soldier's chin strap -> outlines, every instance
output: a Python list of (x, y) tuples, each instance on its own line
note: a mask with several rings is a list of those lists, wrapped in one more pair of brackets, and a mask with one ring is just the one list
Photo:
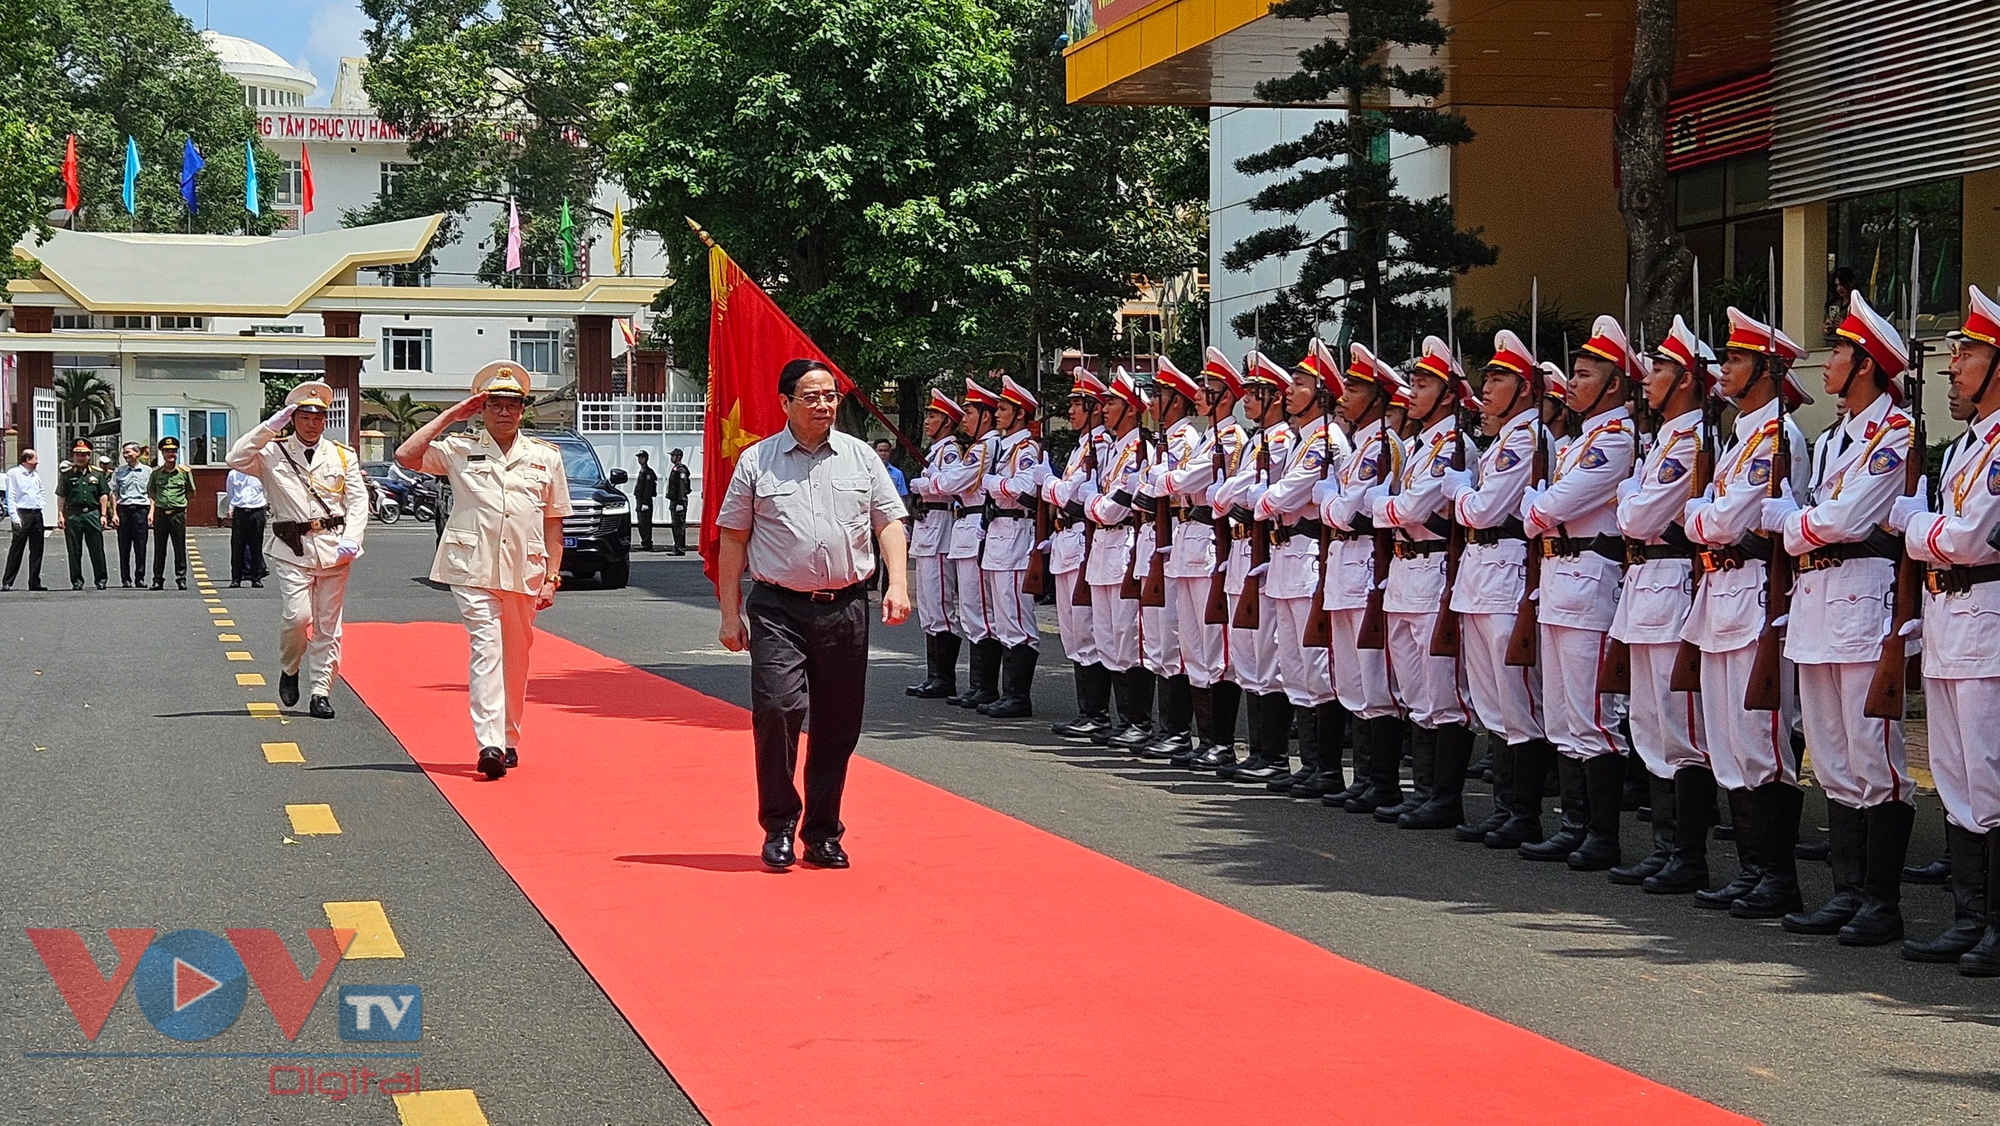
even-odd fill
[(1985, 375), (1982, 380), (1979, 390), (1972, 400), (1975, 404), (1983, 401), (1996, 373), (2000, 368), (2000, 346), (1988, 345), (1989, 351), (1989, 358)]

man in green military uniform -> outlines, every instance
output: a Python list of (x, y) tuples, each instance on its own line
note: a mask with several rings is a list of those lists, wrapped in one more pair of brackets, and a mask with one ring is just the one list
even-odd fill
[(110, 475), (92, 464), (93, 448), (87, 440), (79, 439), (74, 444), (72, 462), (62, 467), (58, 479), (58, 527), (64, 531), (73, 590), (83, 590), (82, 551), (87, 547), (92, 563), (96, 588), (103, 591), (107, 585), (107, 570), (104, 552), (102, 530), (110, 511)]
[(174, 548), (177, 589), (186, 590), (187, 559), (185, 533), (185, 512), (194, 490), (193, 472), (178, 463), (178, 439), (164, 436), (157, 446), (161, 461), (148, 483), (148, 495), (153, 505), (154, 553), (152, 590), (163, 590), (167, 548), (170, 542)]

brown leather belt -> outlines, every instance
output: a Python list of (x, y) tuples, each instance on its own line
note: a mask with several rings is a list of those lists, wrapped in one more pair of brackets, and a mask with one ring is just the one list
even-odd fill
[(1931, 568), (1927, 570), (1925, 578), (1926, 589), (1932, 594), (1951, 595), (1961, 595), (1969, 593), (1973, 587), (2000, 581), (2000, 564), (1988, 564), (1971, 567), (1959, 567)]

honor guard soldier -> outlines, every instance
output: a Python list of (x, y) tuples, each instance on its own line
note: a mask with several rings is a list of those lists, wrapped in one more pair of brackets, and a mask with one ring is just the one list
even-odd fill
[(1902, 496), (1914, 432), (1912, 417), (1900, 408), (1898, 379), (1910, 365), (1901, 335), (1855, 291), (1823, 370), (1825, 391), (1840, 402), (1841, 418), (1816, 443), (1809, 491), (1797, 499), (1789, 492), (1764, 502), (1763, 531), (1783, 538), (1786, 551), (1798, 559), (1784, 653), (1797, 669), (1799, 706), (1818, 784), (1826, 793), (1834, 897), (1815, 912), (1785, 915), (1781, 925), (1792, 934), (1835, 934), (1843, 945), (1876, 946), (1903, 938), (1899, 885), (1915, 816), (1902, 721), (1873, 718), (1863, 712), (1883, 645), (1902, 540), (1882, 527), (1892, 504)]
[(1730, 307), (1721, 392), (1739, 407), (1730, 444), (1720, 453), (1710, 493), (1687, 502), (1683, 523), (1689, 539), (1702, 547), (1700, 577), (1682, 637), (1701, 648), (1701, 704), (1716, 782), (1727, 791), (1741, 871), (1719, 890), (1696, 892), (1695, 903), (1746, 918), (1777, 918), (1802, 908), (1794, 856), (1803, 797), (1790, 742), (1798, 711), (1789, 668), (1780, 668), (1777, 709), (1752, 709), (1745, 704), (1760, 634), (1765, 627), (1771, 541), (1759, 531), (1774, 472), (1791, 482), (1795, 496), (1804, 492), (1807, 463), (1806, 444), (1790, 417), (1791, 409), (1812, 401), (1790, 366), (1806, 352), (1780, 331)]
[(1141, 645), (1138, 599), (1125, 593), (1136, 541), (1134, 502), (1145, 472), (1144, 435), (1140, 424), (1150, 403), (1126, 369), (1118, 368), (1104, 405), (1104, 422), (1109, 441), (1099, 482), (1085, 487), (1084, 512), (1095, 527), (1084, 575), (1091, 589), (1092, 617), (1097, 652), (1109, 673), (1119, 718), (1119, 731), (1101, 739), (1105, 744), (1133, 750), (1151, 740), (1150, 720), (1153, 681), (1138, 659)]
[(933, 482), (953, 501), (952, 522), (946, 550), (947, 565), (954, 570), (957, 602), (955, 616), (961, 634), (970, 644), (967, 685), (962, 693), (947, 698), (947, 703), (969, 708), (997, 701), (1002, 645), (992, 632), (992, 615), (980, 563), (985, 534), (985, 479), (998, 457), (999, 433), (992, 427), (996, 395), (968, 378), (960, 431), (969, 441), (957, 465), (941, 473)]
[(1547, 772), (1555, 766), (1556, 750), (1545, 738), (1541, 717), (1542, 683), (1534, 668), (1510, 667), (1505, 661), (1525, 591), (1527, 538), (1518, 513), (1535, 467), (1537, 444), (1545, 441), (1535, 361), (1516, 334), (1503, 328), (1494, 337), (1494, 356), (1483, 366), (1480, 414), (1494, 435), (1471, 473), (1447, 472), (1444, 487), (1453, 520), (1467, 531), (1450, 603), (1460, 617), (1462, 661), (1473, 709), (1488, 734), (1494, 774), (1494, 808), (1486, 820), (1465, 823), (1453, 832), (1456, 839), (1506, 850), (1543, 840), (1538, 804), (1532, 817), (1518, 810), (1514, 788), (1523, 771), (1531, 778), (1537, 801)]
[(942, 699), (957, 695), (956, 666), (962, 638), (955, 628), (957, 570), (942, 556), (951, 527), (951, 497), (939, 487), (940, 478), (951, 475), (964, 455), (964, 441), (956, 431), (966, 412), (955, 400), (932, 388), (925, 415), (925, 439), (930, 443), (923, 473), (909, 483), (914, 523), (909, 553), (914, 564), (913, 582), (919, 621), (926, 640), (927, 678), (905, 690), (908, 695), (929, 699)]
[(1548, 738), (1558, 749), (1564, 820), (1558, 833), (1540, 845), (1523, 845), (1519, 854), (1531, 860), (1565, 860), (1574, 871), (1606, 870), (1620, 864), (1619, 819), (1627, 743), (1620, 729), (1627, 707), (1625, 696), (1599, 692), (1598, 677), (1618, 603), (1625, 552), (1616, 517), (1617, 492), (1637, 461), (1637, 438), (1625, 395), (1631, 353), (1623, 329), (1613, 317), (1601, 316), (1573, 362), (1564, 404), (1580, 420), (1578, 436), (1551, 462), (1552, 480), (1546, 488), (1531, 486), (1520, 509), (1526, 535), (1540, 541), (1543, 557), (1538, 598), (1544, 722)]
[(1610, 637), (1628, 647), (1630, 671), (1629, 718), (1631, 740), (1649, 775), (1655, 850), (1636, 864), (1610, 870), (1613, 883), (1638, 883), (1654, 894), (1685, 894), (1705, 889), (1708, 881), (1707, 840), (1716, 820), (1716, 793), (1699, 699), (1693, 692), (1672, 690), (1673, 673), (1692, 596), (1696, 552), (1679, 523), (1687, 503), (1704, 484), (1697, 464), (1713, 454), (1715, 440), (1704, 408), (1714, 391), (1709, 351), (1678, 316), (1652, 358), (1643, 389), (1648, 408), (1661, 422), (1652, 445), (1633, 478), (1620, 485), (1617, 521), (1625, 542), (1627, 570)]
[[(1275, 523), (1255, 518), (1254, 505), (1283, 474), (1294, 450), (1292, 429), (1284, 420), (1289, 373), (1255, 350), (1245, 359), (1246, 416), (1256, 427), (1237, 473), (1219, 488), (1213, 503), (1236, 518), (1232, 537), (1242, 541), (1231, 567), (1242, 566), (1236, 599), (1231, 606), (1229, 646), (1237, 682), (1247, 697), (1245, 708), (1248, 718), (1247, 758), (1242, 763), (1218, 768), (1220, 778), (1263, 784), (1289, 774), (1289, 746), (1292, 706), (1279, 675), (1277, 643), (1272, 628), (1276, 614), (1266, 583)], [(1254, 603), (1252, 611), (1241, 608), (1244, 601)]]
[[(563, 519), (573, 511), (561, 454), (554, 446), (522, 433), (519, 425), (530, 395), (528, 374), (516, 364), (500, 361), (483, 366), (472, 381), (471, 394), (417, 431), (396, 452), (403, 467), (449, 478), (454, 502), (429, 579), (449, 586), (470, 636), (469, 711), (479, 751), (477, 769), (494, 781), (517, 764), (535, 615), (553, 604), (560, 582)], [(446, 427), (479, 415), (484, 429), (444, 436)]]
[[(1044, 497), (1057, 511), (1057, 527), (1050, 537), (1048, 570), (1056, 591), (1059, 632), (1065, 653), (1073, 664), (1078, 713), (1074, 719), (1053, 725), (1054, 733), (1071, 738), (1094, 739), (1116, 733), (1110, 715), (1112, 678), (1098, 649), (1084, 568), (1094, 537), (1084, 510), (1084, 501), (1096, 485), (1106, 451), (1101, 416), (1106, 387), (1094, 374), (1079, 365), (1073, 372), (1071, 389), (1067, 397), (1068, 423), (1078, 439), (1060, 476), (1053, 476), (1042, 485)], [(1085, 595), (1082, 605), (1075, 599), (1080, 590)]]
[(1330, 648), (1307, 647), (1304, 642), (1309, 621), (1320, 612), (1323, 522), (1312, 495), (1318, 484), (1336, 474), (1351, 452), (1345, 433), (1335, 424), (1328, 410), (1344, 390), (1339, 367), (1322, 342), (1311, 338), (1306, 356), (1291, 373), (1284, 404), (1293, 436), (1293, 449), (1283, 473), (1252, 509), (1255, 516), (1277, 530), (1264, 588), (1273, 616), (1262, 623), (1276, 652), (1280, 685), (1298, 721), (1301, 769), (1270, 781), (1270, 789), (1310, 798), (1324, 797), (1326, 769), (1340, 780), (1331, 790), (1344, 790), (1340, 759), (1345, 730), (1345, 712), (1340, 710), (1332, 684), (1332, 656)]
[[(1176, 525), (1167, 574), (1175, 611), (1181, 660), (1189, 680), (1197, 737), (1185, 756), (1176, 754), (1169, 760), (1203, 773), (1235, 764), (1235, 732), (1243, 693), (1233, 677), (1229, 662), (1226, 588), (1230, 551), (1220, 546), (1219, 536), (1226, 535), (1227, 516), (1210, 505), (1211, 490), (1239, 469), (1250, 437), (1234, 413), (1246, 390), (1241, 374), (1217, 347), (1206, 348), (1201, 402), (1210, 424), (1198, 445), (1169, 475), (1169, 487), (1185, 515)], [(1222, 583), (1221, 621), (1211, 621), (1210, 607), (1214, 602)]]
[(73, 590), (84, 589), (82, 566), (84, 551), (89, 552), (96, 589), (106, 590), (108, 574), (103, 545), (102, 528), (110, 513), (110, 475), (92, 463), (93, 447), (86, 439), (77, 439), (72, 448), (72, 461), (61, 468), (57, 480), (58, 526), (63, 529)]
[[(1196, 735), (1193, 683), (1184, 658), (1183, 630), (1200, 630), (1200, 605), (1193, 620), (1184, 619), (1176, 588), (1176, 576), (1204, 575), (1199, 551), (1193, 559), (1175, 545), (1189, 534), (1190, 523), (1172, 503), (1171, 480), (1200, 453), (1204, 438), (1194, 421), (1202, 406), (1202, 387), (1161, 355), (1155, 377), (1155, 392), (1160, 428), (1153, 461), (1141, 489), (1140, 508), (1147, 516), (1140, 533), (1141, 622), (1144, 642), (1140, 661), (1160, 682), (1160, 724), (1153, 740), (1137, 749), (1141, 757), (1187, 761), (1205, 734)], [(1147, 605), (1146, 590), (1157, 586), (1158, 605)], [(1163, 517), (1168, 531), (1166, 542), (1158, 542)], [(1153, 583), (1156, 567), (1161, 581)]]
[(1406, 389), (1401, 376), (1364, 345), (1352, 342), (1338, 410), (1349, 431), (1353, 454), (1315, 488), (1321, 502), (1321, 518), (1332, 526), (1323, 604), (1331, 620), (1332, 683), (1341, 707), (1353, 717), (1355, 779), (1343, 790), (1326, 793), (1321, 801), (1361, 815), (1399, 806), (1403, 798), (1400, 781), (1405, 720), (1392, 692), (1383, 640), (1368, 646), (1371, 616), (1382, 619), (1390, 537), (1386, 527), (1378, 534), (1369, 509), (1369, 493), (1400, 478), (1407, 448), (1393, 430), (1390, 409)]
[(1032, 716), (1032, 683), (1039, 652), (1039, 630), (1035, 616), (1035, 600), (1022, 591), (1030, 554), (1036, 546), (1035, 504), (1044, 466), (1044, 453), (1031, 428), (1039, 405), (1033, 395), (1010, 377), (1004, 375), (994, 421), (1000, 435), (997, 455), (982, 483), (986, 493), (986, 529), (982, 567), (993, 638), (1003, 649), (997, 661), (1000, 676), (999, 699), (976, 706), (978, 711), (995, 718), (1023, 718)]
[(1395, 545), (1384, 600), (1388, 629), (1388, 661), (1395, 672), (1392, 685), (1412, 725), (1413, 792), (1396, 805), (1375, 811), (1376, 819), (1412, 829), (1454, 827), (1464, 820), (1462, 790), (1473, 742), (1462, 667), (1456, 656), (1434, 656), (1432, 644), (1440, 609), (1446, 602), (1447, 480), (1463, 484), (1463, 478), (1452, 478), (1452, 464), (1460, 442), (1458, 409), (1477, 407), (1456, 372), (1457, 361), (1443, 341), (1430, 337), (1411, 371), (1408, 417), (1418, 429), (1409, 458), (1394, 484), (1371, 487), (1369, 501), (1374, 526), (1395, 529)]
[(238, 440), (226, 458), (231, 468), (256, 476), (263, 484), (267, 500), (266, 556), (276, 575), (280, 601), (280, 701), (289, 708), (300, 699), (300, 673), (310, 656), (309, 714), (332, 719), (331, 685), (339, 664), (344, 602), (352, 562), (360, 556), (368, 518), (368, 492), (359, 457), (349, 447), (324, 435), (333, 396), (329, 384), (310, 380), (291, 390), (282, 409)]
[(186, 509), (196, 487), (192, 471), (178, 461), (179, 441), (172, 437), (163, 437), (157, 447), (161, 461), (148, 480), (148, 495), (153, 507), (153, 579), (151, 590), (163, 590), (167, 548), (171, 545), (175, 552), (176, 589), (186, 590), (187, 553), (186, 548)]
[(2000, 977), (2000, 751), (1992, 735), (2000, 717), (2000, 656), (1993, 624), (2000, 616), (2000, 550), (1992, 542), (2000, 522), (2000, 318), (2000, 306), (1972, 286), (1965, 325), (1951, 335), (1950, 396), (1953, 417), (1972, 421), (1963, 437), (1951, 444), (1942, 467), (1936, 513), (1926, 511), (1925, 490), (1892, 504), (1890, 526), (1903, 525), (1908, 556), (1928, 565), (1922, 632), (1930, 768), (1947, 815), (1946, 833), (1955, 910), (1953, 925), (1930, 942), (1905, 941), (1904, 957), (1921, 962), (1956, 962), (1962, 975)]

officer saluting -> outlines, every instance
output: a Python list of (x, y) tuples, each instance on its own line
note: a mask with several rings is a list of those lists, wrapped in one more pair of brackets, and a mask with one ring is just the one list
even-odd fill
[(87, 548), (91, 559), (96, 588), (103, 591), (107, 585), (107, 568), (103, 551), (102, 525), (110, 510), (109, 475), (91, 464), (92, 445), (86, 440), (78, 438), (73, 447), (74, 461), (60, 470), (57, 487), (59, 503), (58, 525), (64, 532), (73, 590), (83, 590), (82, 555)]
[[(292, 389), (280, 411), (239, 439), (226, 458), (230, 468), (259, 477), (267, 497), (266, 557), (273, 565), (280, 594), (280, 701), (289, 708), (300, 699), (299, 675), (308, 655), (312, 658), (309, 711), (316, 718), (332, 718), (331, 683), (338, 667), (345, 594), (351, 562), (359, 556), (368, 516), (367, 486), (354, 450), (324, 435), (333, 395), (329, 384), (311, 380)], [(281, 437), (289, 424), (293, 433)]]
[[(397, 462), (406, 468), (449, 477), (455, 502), (429, 578), (450, 586), (471, 640), (469, 680), (470, 714), (479, 749), (478, 770), (494, 780), (516, 765), (535, 614), (552, 605), (560, 582), (563, 518), (573, 511), (561, 456), (556, 447), (520, 433), (528, 396), (528, 376), (518, 365), (500, 360), (483, 367), (473, 378), (470, 396), (421, 428), (397, 450)], [(478, 415), (485, 428), (444, 437), (446, 427)]]

